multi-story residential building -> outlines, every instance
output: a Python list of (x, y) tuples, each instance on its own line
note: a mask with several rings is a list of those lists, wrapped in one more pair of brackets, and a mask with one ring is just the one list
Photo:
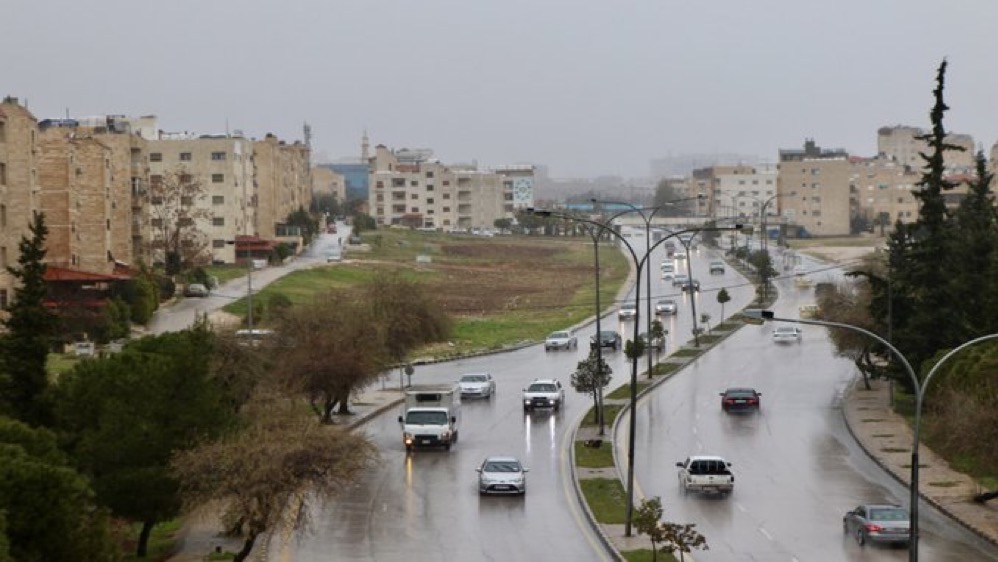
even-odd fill
[[(929, 132), (916, 127), (904, 126), (899, 125), (891, 127), (881, 127), (878, 131), (877, 141), (878, 155), (895, 161), (916, 171), (920, 170), (926, 165), (921, 153), (928, 154), (930, 150), (927, 142), (919, 138)], [(956, 172), (968, 170), (974, 168), (975, 148), (973, 137), (965, 134), (948, 134), (945, 140), (947, 144), (963, 148), (962, 152), (955, 150), (945, 152), (945, 167), (952, 172)]]
[(853, 215), (859, 217), (864, 225), (871, 227), (879, 227), (880, 231), (885, 233), (891, 231), (895, 222), (900, 221), (904, 223), (912, 222), (918, 218), (919, 201), (913, 196), (922, 175), (899, 161), (882, 156), (872, 158), (853, 158), (850, 179), (850, 189), (853, 193), (854, 205)]
[(312, 184), (310, 158), (310, 150), (306, 144), (299, 142), (288, 144), (269, 134), (262, 140), (253, 142), (254, 183), (256, 190), (254, 234), (263, 239), (272, 240), (290, 235), (283, 228), (289, 215), (300, 209), (308, 210), (311, 203)]
[(526, 164), (527, 165), (508, 165), (491, 168), (492, 172), (503, 176), (504, 210), (507, 214), (511, 215), (520, 210), (533, 207), (535, 203), (534, 186), (534, 166)]
[(7, 267), (16, 266), (19, 254), (18, 245), (23, 237), (30, 237), (29, 227), (34, 213), (40, 211), (40, 192), (37, 174), (37, 120), (15, 97), (5, 97), (0, 104), (0, 311), (5, 310), (12, 300), (17, 280), (8, 272)]
[(707, 191), (696, 193), (706, 196), (710, 216), (717, 218), (726, 217), (742, 217), (760, 220), (764, 205), (767, 217), (779, 215), (778, 206), (776, 200), (776, 167), (763, 165), (757, 166), (718, 166), (696, 171), (695, 177), (699, 177), (698, 186), (701, 181)]
[[(254, 189), (253, 142), (237, 132), (233, 135), (195, 136), (184, 133), (163, 133), (155, 140), (148, 141), (149, 178), (151, 192), (162, 189), (164, 182), (176, 184), (196, 184), (200, 186), (200, 194), (182, 202), (190, 208), (185, 213), (200, 236), (197, 244), (203, 244), (202, 262), (236, 263), (236, 236), (253, 236), (257, 202)], [(148, 197), (150, 224), (150, 245), (155, 263), (164, 260), (162, 249), (162, 218), (158, 218), (155, 206), (163, 203)]]
[(325, 194), (332, 195), (338, 202), (342, 203), (346, 201), (346, 187), (345, 176), (326, 166), (319, 165), (312, 168), (312, 190), (314, 195)]
[(825, 150), (817, 146), (811, 139), (805, 141), (803, 150), (780, 150), (777, 180), (777, 191), (781, 213), (785, 221), (803, 229), (801, 234), (815, 236), (838, 236), (850, 234), (851, 198), (850, 181), (852, 169), (848, 154), (843, 149)]
[(401, 149), (393, 152), (383, 145), (378, 145), (371, 163), (369, 205), (377, 224), (396, 225), (451, 230), (492, 229), (496, 219), (512, 218), (517, 200), (524, 202), (532, 198), (532, 171), (525, 168), (499, 168), (509, 174), (478, 170), (476, 165), (458, 165), (448, 166), (431, 159), (432, 151), (425, 149)]

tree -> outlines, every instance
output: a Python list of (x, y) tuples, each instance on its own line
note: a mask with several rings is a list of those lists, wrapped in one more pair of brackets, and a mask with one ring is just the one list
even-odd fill
[(200, 227), (212, 218), (212, 212), (203, 202), (207, 197), (206, 188), (182, 166), (175, 171), (150, 177), (146, 200), (153, 232), (149, 252), (165, 265), (167, 275), (174, 275), (189, 267), (206, 264), (210, 259), (209, 236)]
[(319, 232), (319, 219), (306, 211), (303, 207), (299, 207), (298, 209), (288, 215), (286, 219), (286, 224), (290, 226), (295, 226), (299, 228), (303, 237), (305, 244), (308, 245), (311, 241)]
[(4, 551), (10, 551), (8, 560), (29, 561), (68, 560), (85, 560), (99, 562), (114, 562), (120, 559), (120, 553), (111, 531), (107, 512), (98, 508), (86, 479), (72, 468), (57, 446), (55, 434), (46, 429), (32, 428), (21, 422), (0, 416), (0, 512), (5, 520), (6, 550), (0, 540), (0, 560), (5, 560)]
[(659, 216), (685, 216), (690, 214), (690, 207), (696, 201), (689, 201), (679, 205), (670, 203), (685, 197), (685, 193), (678, 188), (674, 180), (664, 178), (658, 182), (653, 202), (653, 206), (663, 208), (658, 213)]
[(721, 288), (718, 292), (716, 296), (716, 300), (721, 306), (721, 322), (726, 318), (724, 314), (724, 307), (727, 302), (730, 302), (731, 298), (729, 294), (726, 290), (726, 288)]
[(694, 548), (708, 550), (706, 539), (696, 531), (694, 524), (678, 524), (661, 521), (663, 510), (660, 498), (656, 496), (649, 499), (643, 499), (639, 507), (635, 510), (634, 521), (635, 528), (638, 533), (648, 535), (652, 545), (652, 560), (657, 561), (657, 546), (661, 544), (663, 549), (669, 552), (680, 551), (680, 560), (684, 560), (684, 553), (690, 553)]
[(374, 316), (374, 321), (382, 336), (382, 340), (390, 360), (398, 364), (404, 363), (409, 352), (419, 346), (430, 342), (443, 341), (447, 336), (451, 328), (451, 322), (441, 305), (421, 288), (418, 283), (404, 277), (398, 273), (383, 273), (376, 276), (365, 288), (366, 304)]
[(19, 246), (18, 267), (8, 267), (8, 272), (20, 282), (15, 289), (13, 301), (8, 308), (8, 317), (3, 322), (8, 332), (0, 337), (0, 403), (2, 410), (31, 425), (46, 425), (51, 422), (50, 409), (44, 394), (49, 385), (46, 363), (57, 318), (45, 307), (47, 289), (44, 279), (46, 266), (43, 260), (46, 254), (45, 243), (48, 231), (43, 213), (36, 213), (29, 227), (30, 237), (22, 237)]
[(771, 279), (775, 277), (778, 273), (773, 266), (772, 260), (768, 251), (757, 250), (750, 253), (748, 257), (748, 262), (755, 270), (762, 288), (763, 296), (768, 297), (768, 291)]
[(599, 400), (600, 390), (608, 386), (612, 378), (612, 370), (598, 353), (596, 349), (592, 349), (588, 357), (577, 364), (576, 370), (571, 376), (571, 385), (578, 392), (589, 394), (594, 398), (594, 422), (598, 424), (602, 417)]
[(243, 547), (233, 559), (237, 562), (246, 560), (261, 534), (279, 529), (307, 532), (314, 503), (325, 499), (343, 489), (376, 455), (376, 449), (360, 435), (337, 427), (320, 425), (296, 412), (296, 405), (279, 396), (259, 397), (248, 405), (245, 418), (250, 424), (246, 429), (192, 450), (179, 452), (170, 465), (175, 476), (180, 481), (185, 507), (190, 510), (215, 500), (224, 506), (223, 521), (228, 529), (241, 528), (243, 533)]
[(509, 218), (498, 218), (500, 219), (495, 219), (493, 224), (495, 228), (501, 232), (508, 232), (511, 228), (513, 223), (513, 219)]
[(142, 526), (136, 548), (137, 557), (145, 556), (150, 533), (157, 523), (174, 517), (179, 513), (181, 505), (177, 482), (168, 470), (169, 459), (175, 451), (190, 447), (199, 440), (217, 436), (236, 421), (226, 379), (214, 377), (211, 371), (214, 337), (203, 322), (189, 330), (150, 337), (128, 344), (122, 352), (104, 359), (83, 362), (61, 378), (56, 401), (59, 426), (64, 432), (67, 447), (82, 471), (92, 479), (97, 498), (117, 516), (141, 522)]

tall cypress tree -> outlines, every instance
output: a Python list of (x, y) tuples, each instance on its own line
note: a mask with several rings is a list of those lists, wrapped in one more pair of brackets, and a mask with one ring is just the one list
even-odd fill
[(987, 160), (980, 150), (976, 156), (976, 177), (968, 186), (968, 192), (953, 216), (955, 243), (952, 249), (953, 259), (960, 269), (953, 271), (952, 282), (954, 293), (954, 313), (958, 314), (958, 342), (964, 342), (986, 333), (994, 333), (998, 327), (998, 282), (998, 234), (993, 195), (990, 190), (994, 175), (989, 172)]
[(13, 301), (8, 310), (10, 316), (4, 321), (7, 331), (0, 339), (0, 403), (11, 416), (31, 425), (48, 425), (51, 421), (51, 409), (46, 402), (45, 393), (48, 386), (46, 363), (56, 319), (45, 307), (46, 288), (44, 277), (46, 267), (43, 261), (46, 253), (45, 242), (48, 233), (43, 213), (36, 213), (29, 227), (31, 237), (22, 237), (19, 246), (18, 267), (8, 267), (8, 271), (20, 282), (14, 292)]

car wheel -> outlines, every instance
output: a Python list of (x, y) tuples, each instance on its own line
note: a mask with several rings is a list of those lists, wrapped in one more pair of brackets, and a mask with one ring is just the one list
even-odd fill
[(860, 546), (865, 546), (866, 540), (866, 535), (865, 531), (860, 530), (857, 535), (857, 541)]
[(445, 450), (448, 451), (451, 449), (451, 443), (449, 442), (445, 444), (444, 447)]
[(843, 532), (844, 534), (848, 534), (849, 532), (848, 527), (848, 523), (846, 519), (844, 517), (843, 520)]

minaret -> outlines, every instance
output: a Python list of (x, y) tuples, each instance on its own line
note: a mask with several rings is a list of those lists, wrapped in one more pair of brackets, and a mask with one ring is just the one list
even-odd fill
[(369, 159), (369, 141), (367, 133), (365, 128), (362, 139), (362, 152), (361, 156), (362, 160), (362, 163), (368, 163)]

